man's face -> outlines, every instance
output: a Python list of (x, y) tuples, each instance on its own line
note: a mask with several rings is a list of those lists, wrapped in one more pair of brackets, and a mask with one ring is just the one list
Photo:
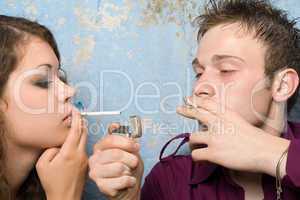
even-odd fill
[(266, 47), (259, 41), (253, 37), (253, 33), (245, 32), (239, 24), (225, 24), (214, 27), (207, 31), (201, 39), (199, 45), (196, 58), (193, 62), (193, 66), (197, 77), (195, 83), (193, 92), (194, 96), (207, 96), (222, 103), (225, 106), (238, 113), (249, 122), (254, 125), (261, 123), (261, 116), (268, 116), (272, 100), (271, 91), (266, 87), (267, 83), (264, 71)]

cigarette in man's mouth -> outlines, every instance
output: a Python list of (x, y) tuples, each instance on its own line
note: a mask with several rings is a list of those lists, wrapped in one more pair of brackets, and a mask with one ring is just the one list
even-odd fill
[(191, 102), (189, 98), (185, 97), (183, 99), (185, 106), (187, 106), (189, 108), (197, 108), (197, 105), (195, 103)]
[(105, 111), (101, 112), (81, 112), (80, 114), (83, 116), (108, 116), (117, 115), (121, 115), (121, 111)]

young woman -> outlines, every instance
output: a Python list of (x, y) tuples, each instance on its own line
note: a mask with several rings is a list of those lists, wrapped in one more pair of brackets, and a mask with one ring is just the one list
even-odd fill
[(87, 156), (85, 150), (87, 135), (86, 125), (80, 114), (71, 104), (71, 99), (75, 92), (67, 83), (60, 65), (60, 57), (56, 42), (52, 34), (46, 27), (23, 18), (0, 15), (0, 113), (1, 129), (0, 133), (0, 199), (24, 199), (73, 200), (80, 199), (83, 189), (87, 167)]

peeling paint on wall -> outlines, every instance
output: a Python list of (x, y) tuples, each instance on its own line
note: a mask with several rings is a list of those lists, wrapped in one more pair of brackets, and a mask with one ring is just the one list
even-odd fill
[(77, 35), (75, 37), (74, 35), (73, 41), (74, 43), (77, 47), (74, 58), (73, 60), (74, 64), (78, 65), (91, 59), (93, 52), (94, 54), (95, 43), (96, 45), (95, 37), (91, 35), (90, 36), (82, 37), (81, 37)]
[(57, 21), (57, 26), (59, 27), (63, 27), (64, 26), (66, 22), (66, 18), (64, 17), (60, 17)]
[[(128, 20), (128, 17), (132, 7), (132, 2), (129, 0), (124, 0), (122, 4), (118, 6), (112, 3), (108, 0), (103, 0), (100, 5), (99, 8), (97, 8), (96, 12), (89, 8), (82, 8), (82, 5), (77, 6), (74, 10), (74, 13), (78, 21), (82, 26), (86, 28), (95, 30), (106, 29), (110, 31), (112, 31), (117, 28), (119, 28), (122, 24)], [(90, 14), (93, 13), (95, 14)]]
[(36, 18), (36, 17), (38, 13), (37, 5), (32, 2), (27, 2), (29, 3), (25, 5), (25, 12), (26, 14), (31, 16), (31, 18)]
[(197, 16), (199, 9), (199, 1), (193, 0), (139, 0), (144, 6), (142, 14), (142, 19), (138, 25), (145, 26), (155, 25), (157, 24), (174, 23), (179, 26), (181, 26), (192, 21), (193, 17)]
[(17, 0), (5, 0), (6, 5), (10, 7), (16, 7)]

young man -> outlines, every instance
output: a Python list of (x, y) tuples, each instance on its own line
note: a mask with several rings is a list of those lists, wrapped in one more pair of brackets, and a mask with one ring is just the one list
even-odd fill
[[(197, 18), (200, 28), (198, 37), (199, 41), (198, 51), (193, 65), (197, 78), (192, 96), (186, 100), (193, 106), (179, 106), (177, 112), (182, 115), (199, 121), (207, 128), (195, 134), (178, 136), (189, 140), (192, 151), (190, 156), (180, 156), (172, 155), (161, 160), (152, 170), (146, 178), (145, 183), (141, 189), (141, 177), (143, 173), (142, 161), (138, 155), (139, 145), (121, 136), (109, 135), (95, 145), (94, 155), (90, 159), (90, 176), (97, 184), (100, 190), (111, 199), (142, 199), (169, 200), (204, 199), (213, 200), (226, 199), (230, 200), (259, 199), (271, 200), (276, 199), (300, 199), (300, 128), (300, 124), (287, 123), (286, 110), (290, 110), (296, 99), (299, 84), (300, 58), (300, 35), (294, 21), (289, 21), (283, 11), (274, 8), (267, 1), (257, 0), (222, 0), (210, 2), (207, 6), (206, 13)], [(112, 129), (118, 125), (112, 125)]]

